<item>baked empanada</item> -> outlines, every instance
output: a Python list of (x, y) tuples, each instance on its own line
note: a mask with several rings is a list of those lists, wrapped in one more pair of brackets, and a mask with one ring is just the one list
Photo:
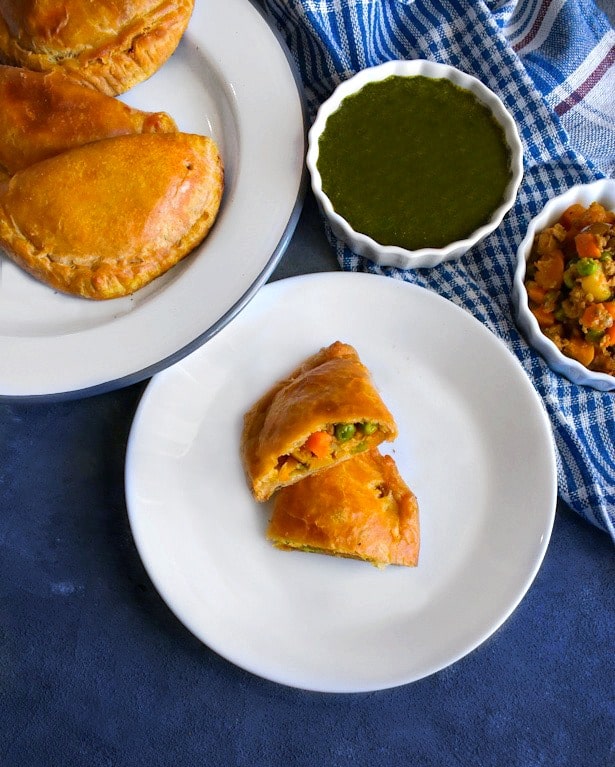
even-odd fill
[(0, 4), (0, 62), (39, 71), (51, 71), (59, 68), (73, 78), (110, 95), (122, 93), (152, 75), (174, 52), (189, 22), (195, 0), (104, 0), (97, 2), (82, 0), (3, 0)]
[(397, 428), (393, 417), (374, 386), (369, 372), (352, 346), (337, 341), (309, 358), (288, 377), (275, 385), (245, 413), (241, 445), (241, 453), (246, 474), (256, 501), (265, 501), (279, 488), (297, 482), (314, 473), (397, 436)]
[(420, 544), (419, 509), (417, 499), (401, 477), (394, 461), (390, 456), (383, 456), (376, 448), (278, 491), (273, 501), (273, 512), (267, 531), (267, 538), (280, 549), (294, 549), (364, 560), (381, 567), (391, 564), (409, 566), (417, 566)]
[(0, 245), (13, 260), (40, 280), (61, 291), (95, 299), (109, 299), (132, 293), (166, 271), (191, 251), (207, 234), (217, 215), (223, 190), (223, 166), (215, 141), (207, 137), (177, 132), (128, 135), (97, 141), (41, 161), (15, 174), (0, 186)]
[(39, 161), (71, 148), (104, 138), (126, 134), (176, 131), (177, 127), (172, 118), (164, 112), (153, 113), (137, 110), (112, 97), (75, 82), (58, 72), (52, 74), (35, 72), (20, 67), (0, 66), (0, 170), (10, 175)]

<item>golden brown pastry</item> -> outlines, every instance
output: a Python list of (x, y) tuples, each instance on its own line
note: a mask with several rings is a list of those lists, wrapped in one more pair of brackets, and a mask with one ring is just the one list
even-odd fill
[(247, 477), (254, 496), (259, 501), (267, 500), (278, 488), (297, 482), (305, 477), (397, 436), (397, 429), (394, 419), (375, 388), (368, 370), (361, 362), (355, 348), (338, 341), (309, 358), (287, 378), (277, 383), (245, 414), (241, 445), (241, 453)]
[(206, 137), (176, 132), (129, 135), (100, 140), (41, 161), (15, 174), (0, 187), (0, 245), (13, 260), (37, 278), (61, 291), (95, 299), (107, 299), (130, 294), (165, 272), (191, 251), (207, 234), (217, 215), (223, 189), (222, 163), (214, 140)]
[(102, 0), (95, 2), (83, 0), (3, 0), (0, 4), (0, 62), (46, 72), (60, 69), (73, 78), (110, 95), (122, 93), (155, 73), (175, 50), (188, 24), (195, 0)]
[(391, 565), (417, 566), (420, 544), (419, 511), (417, 499), (401, 477), (392, 457), (381, 455), (376, 448), (278, 491), (273, 501), (273, 511), (267, 532), (268, 538), (280, 549), (295, 549), (363, 560), (380, 567)]
[(107, 137), (134, 133), (169, 132), (177, 130), (174, 120), (164, 112), (150, 113), (131, 108), (117, 99), (77, 83), (59, 73), (51, 74), (35, 72), (18, 67), (0, 66), (0, 170), (9, 175), (38, 161), (59, 153), (67, 149)]

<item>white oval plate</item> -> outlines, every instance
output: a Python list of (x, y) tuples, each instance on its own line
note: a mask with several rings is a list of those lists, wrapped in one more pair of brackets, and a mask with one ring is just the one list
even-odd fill
[(181, 130), (209, 135), (218, 142), (225, 164), (226, 189), (217, 223), (202, 245), (176, 267), (131, 297), (96, 303), (58, 293), (32, 279), (0, 253), (0, 396), (27, 397), (81, 396), (127, 385), (149, 376), (181, 358), (207, 340), (232, 318), (264, 283), (286, 249), (300, 212), (304, 182), (305, 127), (302, 101), (287, 53), (259, 11), (247, 0), (199, 0), (187, 30), (174, 55), (153, 77), (129, 91), (122, 99), (133, 106), (150, 111), (165, 110), (175, 118)]
[[(287, 279), (267, 285), (232, 323), (204, 346), (151, 380), (138, 407), (129, 439), (126, 467), (126, 495), (129, 518), (137, 548), (153, 583), (180, 621), (209, 647), (242, 668), (279, 683), (324, 692), (357, 692), (388, 688), (416, 680), (454, 663), (491, 635), (514, 610), (537, 573), (548, 544), (556, 505), (556, 469), (550, 425), (541, 401), (518, 362), (499, 340), (466, 312), (425, 289), (374, 274), (327, 273)], [(421, 553), (418, 567), (379, 570), (364, 562), (276, 549), (264, 539), (270, 504), (256, 504), (248, 491), (238, 452), (243, 414), (262, 393), (314, 351), (338, 339), (354, 344), (398, 423), (400, 437), (386, 448), (420, 501)]]

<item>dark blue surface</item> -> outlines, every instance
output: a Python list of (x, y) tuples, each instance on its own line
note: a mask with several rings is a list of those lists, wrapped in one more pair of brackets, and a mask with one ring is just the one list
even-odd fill
[[(286, 688), (255, 677), (229, 664), (195, 639), (173, 616), (149, 581), (135, 549), (127, 519), (123, 488), (126, 441), (144, 383), (126, 389), (68, 403), (0, 403), (0, 763), (1, 767), (148, 765), (250, 767), (257, 765), (299, 767), (412, 764), (422, 767), (607, 767), (615, 765), (615, 561), (610, 539), (565, 508), (559, 508), (543, 567), (518, 609), (490, 639), (455, 665), (417, 683), (387, 691), (355, 695), (324, 695)], [(293, 242), (275, 276), (337, 268), (321, 232), (310, 196)]]

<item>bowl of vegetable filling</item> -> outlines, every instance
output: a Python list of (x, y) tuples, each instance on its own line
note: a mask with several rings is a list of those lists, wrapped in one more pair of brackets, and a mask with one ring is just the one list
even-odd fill
[(548, 201), (542, 211), (531, 221), (526, 235), (519, 247), (513, 285), (513, 301), (518, 325), (531, 345), (541, 353), (551, 368), (574, 383), (605, 391), (615, 390), (615, 180), (605, 179), (573, 187), (561, 195)]
[(307, 164), (315, 197), (334, 234), (358, 254), (384, 266), (407, 268), (429, 267), (457, 258), (497, 228), (513, 204), (523, 174), (523, 152), (515, 122), (497, 95), (476, 78), (450, 66), (427, 60), (402, 60), (363, 69), (341, 83), (319, 109), (308, 135)]

